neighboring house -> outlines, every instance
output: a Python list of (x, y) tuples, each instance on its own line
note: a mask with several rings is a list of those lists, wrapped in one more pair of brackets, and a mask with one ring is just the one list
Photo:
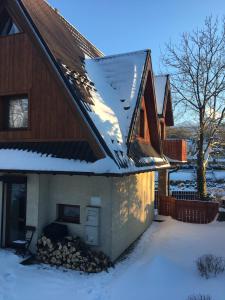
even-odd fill
[(166, 127), (173, 126), (174, 126), (173, 112), (172, 107), (172, 102), (170, 86), (169, 75), (159, 75), (154, 77), (157, 102), (157, 110), (160, 123), (160, 130), (161, 140), (165, 140), (166, 138)]
[[(181, 139), (167, 139), (166, 132), (167, 127), (174, 126), (174, 122), (172, 104), (171, 90), (170, 85), (169, 75), (159, 75), (154, 77), (157, 103), (157, 109), (160, 126), (160, 135), (162, 144), (163, 152), (170, 164), (172, 168), (176, 167), (187, 162), (187, 148), (186, 141)], [(169, 182), (168, 169), (163, 169), (158, 171), (158, 188), (159, 196), (167, 196), (169, 192)]]
[[(113, 261), (146, 230), (153, 220), (154, 198), (154, 171), (170, 168), (169, 160), (163, 155), (160, 131), (163, 132), (162, 123), (158, 118), (154, 78), (149, 50), (111, 56), (105, 56), (75, 29), (55, 10), (42, 0), (0, 0), (0, 181), (0, 239), (2, 247), (9, 247), (12, 241), (23, 238), (25, 224), (35, 226), (36, 230), (33, 242), (33, 249), (45, 226), (56, 221), (67, 225), (71, 234), (80, 236), (90, 245), (105, 252)], [(172, 106), (168, 104), (170, 108), (168, 119), (172, 118)]]

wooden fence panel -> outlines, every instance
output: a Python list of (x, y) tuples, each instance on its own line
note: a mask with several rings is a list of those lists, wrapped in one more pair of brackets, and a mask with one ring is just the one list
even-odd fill
[(212, 222), (215, 218), (218, 212), (219, 207), (218, 203), (214, 202), (193, 201), (187, 200), (178, 200), (173, 197), (159, 197), (159, 214), (161, 215), (170, 216), (177, 220), (184, 222), (200, 224), (206, 224)]

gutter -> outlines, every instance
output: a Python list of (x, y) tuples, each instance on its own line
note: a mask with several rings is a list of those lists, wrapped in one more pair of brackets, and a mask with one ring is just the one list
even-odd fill
[(75, 103), (76, 107), (86, 123), (89, 129), (96, 138), (97, 141), (100, 147), (106, 155), (113, 159), (117, 166), (119, 167), (119, 166), (114, 156), (109, 149), (106, 143), (96, 128), (94, 123), (87, 113), (85, 109), (77, 98), (77, 97), (74, 91), (70, 85), (64, 74), (58, 64), (55, 58), (51, 52), (48, 46), (42, 37), (39, 31), (33, 21), (31, 17), (23, 4), (21, 0), (16, 0), (16, 1), (19, 5), (20, 10), (23, 15), (28, 23), (31, 29), (48, 58), (52, 66), (58, 75), (59, 78)]

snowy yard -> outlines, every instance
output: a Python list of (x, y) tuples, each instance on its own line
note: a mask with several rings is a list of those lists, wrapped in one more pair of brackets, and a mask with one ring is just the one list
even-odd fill
[(19, 259), (11, 253), (3, 250), (0, 251), (0, 300), (39, 300), (52, 299), (56, 300), (60, 299), (95, 300), (134, 300), (186, 300), (188, 295), (201, 293), (211, 295), (213, 300), (225, 300), (225, 275), (218, 276), (218, 278), (206, 280), (200, 277), (196, 270), (195, 261), (200, 255), (211, 253), (216, 255), (225, 256), (225, 223), (221, 223), (215, 222), (208, 225), (196, 225), (180, 223), (169, 218), (163, 217), (166, 221), (162, 223), (154, 223), (151, 227), (144, 235), (129, 258), (122, 262), (116, 265), (115, 269), (110, 270), (109, 273), (104, 273), (92, 275), (83, 275), (77, 272), (73, 271), (64, 272), (50, 267), (36, 266), (23, 266), (18, 263)]

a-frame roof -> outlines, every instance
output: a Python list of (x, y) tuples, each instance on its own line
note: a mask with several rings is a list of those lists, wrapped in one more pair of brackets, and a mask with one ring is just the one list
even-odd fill
[[(56, 11), (43, 0), (6, 0), (9, 4), (13, 3), (20, 11), (33, 31), (38, 41), (47, 53), (48, 58), (54, 66), (58, 76), (60, 76), (78, 108), (89, 125), (97, 139), (104, 149), (106, 154), (114, 160), (119, 168), (132, 168), (133, 164), (127, 155), (128, 151), (129, 133), (134, 117), (135, 110), (143, 92), (143, 83), (146, 78), (145, 68), (149, 51), (146, 50), (142, 51), (106, 57), (92, 44), (86, 39), (74, 28)], [(162, 158), (160, 164), (165, 164), (168, 162)]]
[(163, 115), (166, 98), (166, 89), (168, 77), (167, 75), (159, 75), (154, 77), (155, 83), (155, 87), (157, 103), (157, 108), (158, 114), (162, 116)]
[(93, 104), (88, 112), (94, 121), (99, 131), (104, 138), (111, 150), (118, 155), (121, 155), (117, 151), (125, 153), (127, 152), (127, 146), (129, 131), (137, 101), (140, 95), (142, 84), (145, 74), (144, 72), (147, 59), (148, 51), (139, 51), (120, 55), (116, 55), (102, 58), (92, 59), (85, 59), (85, 67), (88, 77), (95, 85), (95, 90), (91, 90), (91, 97)]
[(158, 75), (154, 77), (157, 105), (157, 109), (159, 117), (164, 118), (165, 118), (168, 127), (169, 126), (173, 126), (174, 124), (173, 116), (172, 103), (170, 87), (170, 82), (169, 75)]

